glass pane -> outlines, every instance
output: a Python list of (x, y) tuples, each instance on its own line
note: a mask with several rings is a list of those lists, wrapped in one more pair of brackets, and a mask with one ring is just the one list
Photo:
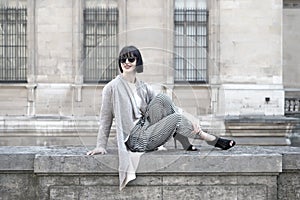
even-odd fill
[(206, 0), (197, 0), (197, 9), (207, 9), (207, 5)]
[(207, 44), (207, 40), (206, 36), (198, 36), (197, 39), (198, 45), (200, 45), (202, 47), (206, 47), (207, 46), (206, 42)]
[(190, 25), (188, 27), (187, 25), (186, 31), (186, 35), (191, 36), (195, 36), (196, 34), (196, 26)]
[(204, 48), (197, 48), (197, 57), (200, 58), (206, 58), (206, 53), (207, 55), (206, 50), (205, 48)]
[(206, 0), (175, 0), (175, 6), (176, 10), (178, 8), (182, 9), (184, 8), (193, 9), (197, 8), (198, 9), (207, 9), (207, 5)]
[(200, 35), (204, 35), (205, 37), (206, 33), (206, 26), (197, 26), (197, 35), (199, 36)]
[(178, 22), (183, 22), (185, 18), (185, 14), (184, 10), (175, 10), (175, 21)]
[(182, 25), (176, 25), (175, 28), (175, 34), (178, 35), (184, 35), (184, 26)]
[(198, 0), (186, 0), (186, 8), (189, 9), (195, 9), (196, 7), (196, 1)]
[(186, 13), (187, 16), (186, 19), (188, 22), (195, 22), (196, 20), (196, 10), (187, 10)]
[(93, 7), (101, 7), (99, 8), (104, 7), (104, 8), (107, 7), (112, 7), (116, 8), (117, 6), (117, 0), (108, 0), (110, 1), (106, 0), (85, 0), (84, 3), (85, 1), (85, 6), (86, 8)]
[(207, 20), (207, 15), (206, 11), (198, 11), (197, 14), (197, 22), (206, 22)]
[(177, 57), (184, 57), (185, 55), (185, 48), (176, 48), (175, 51)]

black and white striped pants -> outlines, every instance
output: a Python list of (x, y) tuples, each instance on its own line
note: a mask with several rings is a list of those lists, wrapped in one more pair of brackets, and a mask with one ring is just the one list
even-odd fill
[(166, 143), (174, 134), (174, 133), (193, 138), (196, 135), (192, 134), (193, 129), (194, 131), (193, 125), (187, 118), (182, 115), (175, 112), (175, 106), (169, 97), (163, 94), (159, 94), (151, 101), (147, 108), (144, 118), (139, 121), (131, 131), (128, 141), (126, 143), (127, 147), (132, 151), (139, 152), (152, 151), (156, 149), (160, 146)]

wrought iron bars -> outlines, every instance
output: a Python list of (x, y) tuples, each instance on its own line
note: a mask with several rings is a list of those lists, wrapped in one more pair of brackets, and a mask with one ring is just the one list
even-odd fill
[(175, 39), (174, 48), (175, 53), (174, 57), (175, 71), (175, 82), (184, 82), (203, 83), (207, 83), (207, 45), (208, 35), (207, 31), (208, 23), (208, 11), (205, 9), (180, 8), (176, 8), (174, 14)]
[(0, 82), (4, 82), (6, 83), (13, 82), (11, 83), (26, 82), (27, 80), (27, 44), (26, 40), (27, 36), (27, 8), (0, 7)]
[(118, 72), (117, 62), (118, 48), (118, 9), (109, 7), (103, 8), (86, 8), (84, 11), (84, 59), (83, 66), (84, 82), (88, 83), (107, 82), (114, 78)]

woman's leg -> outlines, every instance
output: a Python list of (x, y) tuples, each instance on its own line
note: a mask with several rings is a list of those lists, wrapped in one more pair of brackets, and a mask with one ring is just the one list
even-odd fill
[(165, 117), (159, 121), (157, 123), (153, 124), (146, 129), (143, 135), (148, 137), (147, 140), (148, 142), (146, 147), (146, 151), (150, 151), (155, 149), (164, 144), (173, 136), (181, 120), (181, 116), (177, 113), (173, 113)]
[[(146, 114), (146, 118), (149, 122), (150, 126), (157, 123), (164, 118), (170, 115), (175, 113), (175, 106), (172, 101), (168, 96), (163, 94), (159, 94), (151, 101), (147, 109)], [(181, 117), (180, 118), (180, 123), (182, 124), (175, 124), (177, 129), (176, 133), (180, 134), (187, 137), (194, 138), (195, 134), (193, 133), (194, 127), (191, 121), (189, 120), (184, 116), (180, 114), (176, 114)], [(175, 120), (171, 120), (172, 122)]]
[[(159, 94), (152, 100), (147, 109), (147, 111), (146, 116), (151, 126), (167, 116), (175, 113), (175, 106), (172, 101), (169, 97), (163, 94)], [(190, 143), (188, 138), (187, 137), (180, 134), (174, 133), (176, 134), (173, 134), (175, 142), (179, 141), (184, 149), (190, 151), (196, 151), (197, 149)]]
[[(157, 123), (158, 122), (162, 119), (171, 114), (175, 114), (175, 106), (171, 99), (166, 95), (162, 94), (158, 94), (150, 103), (147, 109), (146, 113), (146, 117), (150, 124), (150, 126)], [(180, 117), (182, 117), (181, 124), (180, 128), (178, 124), (175, 124), (173, 129), (174, 131), (174, 128), (178, 128), (176, 132), (176, 136), (178, 134), (177, 138), (184, 138), (180, 136), (182, 136), (191, 138), (195, 138), (195, 134), (191, 133), (194, 129), (193, 125), (188, 119), (183, 116)], [(200, 139), (214, 140), (215, 138), (214, 136), (210, 135), (212, 137), (210, 137), (205, 134), (202, 136), (206, 137)], [(163, 125), (162, 124), (158, 127), (162, 127)], [(175, 120), (169, 119), (173, 122)], [(169, 128), (168, 126), (167, 129)]]
[(147, 108), (146, 114), (145, 115), (150, 124), (151, 125), (156, 123), (165, 117), (171, 114), (175, 113), (175, 106), (170, 98), (166, 95), (162, 94), (158, 94), (150, 103)]
[[(208, 142), (208, 144), (219, 147), (225, 150), (225, 146), (224, 148), (217, 144), (221, 142), (219, 138), (213, 135), (209, 134), (205, 132), (200, 129), (198, 130), (187, 118), (182, 115), (175, 113), (175, 106), (169, 97), (163, 94), (158, 94), (150, 103), (147, 109), (146, 117), (149, 122), (149, 127), (145, 131), (149, 137), (148, 143), (147, 150), (152, 150), (162, 145), (170, 139), (175, 133), (181, 135), (185, 137), (193, 138), (197, 137)], [(221, 139), (223, 142), (228, 143), (226, 148), (234, 146), (235, 142), (227, 140)]]

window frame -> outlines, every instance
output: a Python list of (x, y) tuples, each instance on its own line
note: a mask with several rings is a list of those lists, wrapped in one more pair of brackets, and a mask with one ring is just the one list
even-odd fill
[[(118, 38), (119, 28), (119, 11), (118, 7), (111, 7), (107, 6), (105, 7), (85, 7), (83, 11), (83, 77), (83, 83), (91, 84), (98, 83), (106, 83), (113, 79), (118, 73), (117, 62), (117, 56), (119, 48), (119, 42)], [(97, 45), (104, 41), (103, 50)], [(104, 63), (103, 67), (99, 67), (97, 64), (99, 61)], [(87, 59), (88, 54), (96, 55), (90, 59)], [(105, 71), (106, 75), (102, 78), (96, 74), (103, 74)], [(87, 12), (91, 12), (95, 15), (93, 17)], [(91, 17), (95, 19), (87, 20), (87, 17)], [(88, 37), (92, 38), (89, 42), (87, 38)], [(106, 55), (99, 56), (102, 52)], [(92, 27), (92, 31), (87, 29), (90, 29), (87, 27)], [(99, 28), (102, 25), (104, 29)], [(93, 63), (89, 63), (90, 60)], [(107, 70), (107, 66), (110, 68)]]
[[(2, 42), (0, 41), (0, 83), (27, 83), (28, 73), (28, 36), (27, 32), (28, 28), (28, 11), (27, 7), (9, 6), (0, 6), (0, 24), (2, 31), (0, 34), (0, 40), (2, 39)], [(6, 65), (8, 59), (12, 65)], [(22, 28), (26, 29), (22, 32)]]
[[(194, 8), (187, 8), (186, 6), (183, 8), (176, 8), (174, 5), (174, 40), (173, 44), (174, 52), (173, 56), (174, 68), (174, 83), (182, 83), (203, 84), (207, 84), (209, 79), (208, 75), (209, 71), (208, 67), (209, 65), (208, 59), (209, 41), (209, 33), (208, 35), (209, 27), (209, 12), (207, 8), (203, 9), (197, 8), (197, 6)], [(189, 26), (195, 26), (196, 33), (192, 35), (193, 39), (196, 38), (196, 41), (191, 40), (191, 36), (186, 32)], [(188, 52), (191, 48), (195, 49), (194, 57), (188, 57)], [(200, 37), (205, 37), (204, 39), (205, 41), (203, 46), (202, 42), (200, 48), (198, 46), (198, 41)], [(203, 47), (205, 51), (205, 55), (199, 59), (197, 56)], [(179, 36), (183, 37), (183, 42), (182, 46), (177, 46), (178, 40), (177, 42)], [(197, 32), (200, 27), (206, 27), (201, 30), (205, 30), (205, 35), (202, 35)], [(181, 24), (183, 32), (182, 34), (178, 34), (177, 29)], [(177, 74), (179, 70), (183, 71), (181, 77), (183, 78), (179, 78), (178, 74)], [(192, 59), (196, 60), (195, 65), (191, 65), (190, 60)], [(182, 60), (182, 65), (178, 67), (178, 60)], [(193, 66), (197, 68), (189, 70), (188, 65)], [(194, 17), (195, 20), (187, 20), (188, 17)], [(205, 21), (199, 18), (199, 16), (204, 16)], [(178, 54), (180, 47), (182, 50), (182, 54)], [(194, 73), (194, 76), (189, 76), (189, 72)], [(187, 43), (195, 43), (192, 45), (187, 45)], [(194, 15), (188, 15), (188, 13), (194, 13)], [(183, 19), (179, 20), (177, 19), (183, 16)], [(199, 70), (205, 71), (202, 74)], [(200, 69), (198, 66), (202, 63)], [(199, 60), (204, 60), (204, 63)], [(194, 80), (190, 79), (194, 78)]]

